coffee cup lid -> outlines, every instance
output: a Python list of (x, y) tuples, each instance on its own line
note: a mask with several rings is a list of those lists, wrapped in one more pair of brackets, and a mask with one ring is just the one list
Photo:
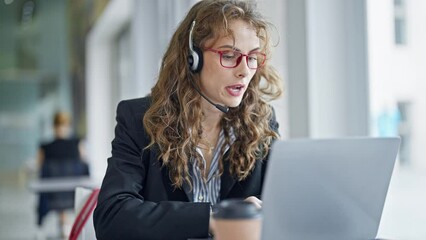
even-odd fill
[(213, 218), (218, 219), (246, 219), (257, 218), (261, 216), (261, 210), (256, 207), (253, 203), (249, 202), (239, 199), (228, 199), (230, 200), (225, 200), (213, 206)]

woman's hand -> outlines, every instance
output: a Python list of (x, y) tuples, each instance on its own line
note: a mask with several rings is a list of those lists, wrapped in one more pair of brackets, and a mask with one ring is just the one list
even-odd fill
[(256, 197), (255, 196), (251, 196), (247, 198), (246, 197), (245, 201), (253, 203), (258, 209), (262, 208), (262, 201)]

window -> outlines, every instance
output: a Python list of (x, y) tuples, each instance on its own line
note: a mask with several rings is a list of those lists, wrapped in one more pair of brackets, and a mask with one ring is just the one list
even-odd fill
[(394, 0), (394, 40), (396, 45), (406, 45), (407, 43), (407, 29), (406, 24), (407, 26), (406, 15), (405, 7), (406, 5), (406, 1), (404, 0)]

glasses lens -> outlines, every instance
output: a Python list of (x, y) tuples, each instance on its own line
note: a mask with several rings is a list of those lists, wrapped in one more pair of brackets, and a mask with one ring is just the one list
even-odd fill
[(247, 63), (249, 68), (254, 69), (256, 69), (262, 66), (265, 61), (265, 55), (264, 55), (261, 53), (252, 53), (248, 55)]
[(221, 57), (221, 62), (222, 66), (227, 67), (233, 68), (233, 67), (237, 66), (240, 61), (241, 53), (234, 51), (223, 51)]
[[(220, 59), (222, 67), (232, 68), (237, 67), (240, 63), (242, 59), (243, 55), (243, 54), (237, 51), (224, 51), (220, 53), (221, 57)], [(247, 63), (248, 67), (252, 69), (256, 69), (262, 66), (266, 60), (266, 56), (263, 54), (258, 52), (254, 52), (247, 55)]]

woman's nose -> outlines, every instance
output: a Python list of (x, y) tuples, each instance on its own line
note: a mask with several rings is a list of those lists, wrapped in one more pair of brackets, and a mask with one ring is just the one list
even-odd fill
[(242, 78), (248, 75), (250, 69), (248, 67), (247, 61), (247, 57), (245, 56), (241, 56), (241, 59), (237, 67), (235, 68), (236, 70), (235, 72), (237, 77)]

